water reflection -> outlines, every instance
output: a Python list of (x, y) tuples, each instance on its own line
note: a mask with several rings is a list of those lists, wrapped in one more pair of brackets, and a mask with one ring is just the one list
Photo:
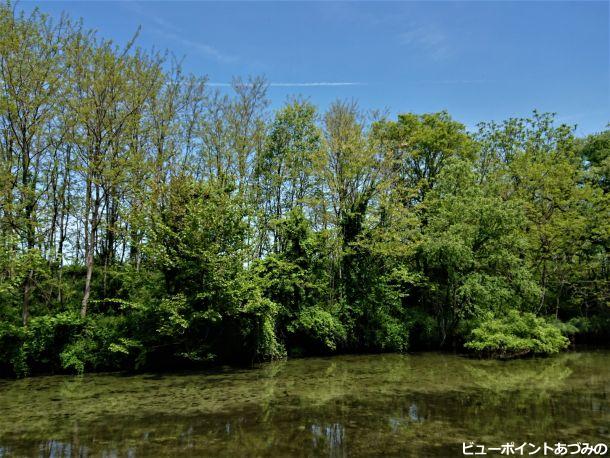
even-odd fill
[(196, 374), (123, 376), (46, 377), (0, 382), (0, 457), (11, 456), (65, 457), (70, 456), (286, 456), (291, 455), (343, 457), (375, 454), (409, 456), (459, 456), (461, 442), (472, 440), (491, 445), (512, 442), (571, 441), (610, 442), (607, 390), (610, 382), (610, 352), (568, 353), (555, 358), (512, 361), (471, 360), (450, 355), (426, 354), (409, 356), (397, 355), (353, 356), (296, 360), (267, 364), (252, 370), (226, 370)]
[(346, 456), (343, 446), (345, 433), (345, 429), (341, 423), (334, 423), (329, 425), (312, 424), (310, 428), (312, 435), (312, 446), (313, 450), (328, 449), (331, 456), (336, 457)]

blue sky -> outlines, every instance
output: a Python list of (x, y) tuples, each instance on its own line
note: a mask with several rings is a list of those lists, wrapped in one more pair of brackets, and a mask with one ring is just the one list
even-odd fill
[(560, 121), (578, 125), (578, 133), (585, 134), (602, 130), (610, 120), (610, 2), (566, 1), (511, 2), (487, 1), (451, 2), (170, 2), (97, 2), (21, 1), (20, 7), (29, 11), (35, 6), (56, 17), (64, 11), (76, 18), (82, 17), (86, 26), (119, 43), (126, 43), (140, 24), (143, 28), (137, 42), (144, 48), (167, 49), (182, 58), (186, 71), (208, 76), (211, 83), (229, 83), (232, 76), (264, 75), (271, 84), (269, 95), (276, 108), (290, 95), (304, 95), (323, 109), (335, 98), (354, 98), (365, 109), (388, 109), (391, 114), (410, 111), (420, 113), (445, 109), (471, 128), (480, 121), (527, 115), (534, 109), (557, 112)]

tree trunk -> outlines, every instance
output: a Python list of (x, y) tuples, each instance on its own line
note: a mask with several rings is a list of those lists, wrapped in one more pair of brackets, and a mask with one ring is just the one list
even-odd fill
[[(96, 194), (93, 199), (91, 195), (91, 182), (90, 180), (87, 192), (87, 199), (89, 202), (88, 208), (92, 199), (93, 200), (91, 220), (89, 225), (88, 223), (88, 211), (85, 222), (85, 235), (86, 241), (85, 245), (86, 252), (85, 259), (86, 269), (85, 288), (82, 303), (81, 312), (81, 316), (85, 317), (87, 313), (88, 304), (90, 296), (92, 272), (93, 272), (94, 256), (96, 237), (95, 237), (99, 219), (99, 208), (100, 204), (99, 187), (96, 183)], [(87, 230), (87, 226), (89, 226), (89, 230)]]

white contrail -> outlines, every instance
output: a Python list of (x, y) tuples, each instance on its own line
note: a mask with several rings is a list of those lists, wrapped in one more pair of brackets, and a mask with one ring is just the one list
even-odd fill
[[(273, 87), (323, 87), (346, 86), (360, 86), (366, 83), (354, 82), (291, 82), (293, 83), (285, 82), (281, 82), (273, 83), (273, 82), (268, 84), (268, 86)], [(229, 87), (233, 84), (229, 83), (209, 82), (207, 86), (225, 87)], [(246, 86), (249, 83), (245, 83)]]

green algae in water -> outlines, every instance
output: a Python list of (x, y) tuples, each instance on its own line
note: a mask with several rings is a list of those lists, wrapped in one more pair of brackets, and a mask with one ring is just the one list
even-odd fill
[(610, 442), (607, 392), (610, 384), (610, 351), (566, 353), (552, 358), (506, 361), (478, 360), (433, 353), (413, 355), (391, 354), (302, 359), (265, 364), (254, 369), (165, 375), (147, 374), (135, 376), (108, 375), (54, 376), (0, 382), (0, 456), (380, 456), (461, 456), (461, 443), (473, 440), (491, 447), (508, 442)]

